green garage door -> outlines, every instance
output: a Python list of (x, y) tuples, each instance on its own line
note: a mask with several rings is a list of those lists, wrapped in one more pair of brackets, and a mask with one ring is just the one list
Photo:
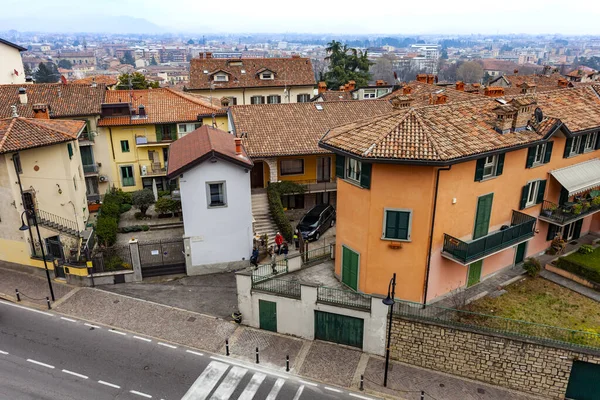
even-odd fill
[(319, 311), (315, 311), (315, 338), (318, 339), (360, 348), (362, 348), (363, 342), (364, 321), (363, 319)]
[(359, 258), (359, 254), (353, 251), (345, 246), (342, 246), (342, 282), (349, 287), (356, 291), (358, 286), (358, 278)]
[(568, 384), (566, 395), (566, 399), (583, 400), (600, 400), (600, 365), (579, 361), (574, 361), (572, 367), (570, 378)]
[(259, 324), (261, 329), (277, 332), (277, 320), (276, 303), (271, 301), (259, 300)]

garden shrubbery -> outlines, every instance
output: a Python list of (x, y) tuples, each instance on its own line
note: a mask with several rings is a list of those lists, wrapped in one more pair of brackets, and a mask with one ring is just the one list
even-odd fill
[(280, 197), (285, 194), (298, 193), (303, 193), (305, 189), (302, 185), (289, 181), (283, 181), (276, 183), (270, 183), (267, 189), (268, 202), (271, 215), (279, 230), (283, 237), (289, 242), (291, 242), (293, 238), (293, 229), (284, 211), (283, 205)]
[(533, 257), (531, 257), (526, 259), (523, 265), (523, 267), (527, 274), (531, 277), (537, 277), (539, 274), (542, 268), (542, 266), (539, 260)]

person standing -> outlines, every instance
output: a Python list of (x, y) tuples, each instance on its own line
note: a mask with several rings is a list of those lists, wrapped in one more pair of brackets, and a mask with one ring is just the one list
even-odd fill
[(251, 264), (256, 268), (258, 267), (258, 262), (259, 252), (257, 247), (255, 246), (253, 249), (252, 254), (250, 260)]
[(295, 249), (298, 250), (299, 248), (299, 234), (300, 234), (298, 229), (297, 228), (294, 232), (293, 238), (295, 246)]
[(281, 248), (281, 254), (285, 255), (284, 256), (284, 259), (287, 259), (287, 257), (289, 250), (287, 241), (284, 241)]
[(280, 232), (277, 232), (275, 238), (275, 243), (277, 246), (277, 253), (278, 255), (281, 254), (280, 252), (284, 239)]

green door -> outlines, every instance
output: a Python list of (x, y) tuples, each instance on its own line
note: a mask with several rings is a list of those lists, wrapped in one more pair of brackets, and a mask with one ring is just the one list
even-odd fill
[(481, 274), (482, 270), (483, 260), (481, 260), (476, 262), (469, 265), (468, 275), (467, 282), (467, 287), (469, 287), (475, 284), (480, 282)]
[(342, 246), (342, 282), (352, 289), (356, 291), (358, 286), (358, 274), (359, 258), (359, 254), (355, 252), (344, 246)]
[(260, 329), (268, 330), (270, 331), (277, 332), (277, 324), (276, 303), (271, 301), (259, 300), (259, 319)]
[(476, 216), (473, 237), (474, 240), (487, 235), (489, 228), (492, 205), (493, 197), (493, 193), (479, 197), (478, 200)]
[(568, 384), (566, 394), (566, 399), (583, 400), (596, 400), (600, 399), (600, 365), (579, 361), (574, 361), (572, 366), (571, 373)]
[(515, 264), (519, 264), (519, 263), (523, 262), (525, 256), (526, 242), (525, 242), (518, 245), (516, 251)]
[(319, 311), (315, 311), (315, 338), (318, 339), (360, 348), (363, 346), (363, 339), (364, 323), (363, 319), (336, 314)]

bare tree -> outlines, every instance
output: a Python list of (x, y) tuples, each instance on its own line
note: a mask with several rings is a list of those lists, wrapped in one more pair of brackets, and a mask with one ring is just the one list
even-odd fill
[(468, 61), (459, 66), (456, 72), (456, 77), (460, 80), (466, 83), (480, 83), (482, 78), (484, 74), (483, 68), (480, 63), (473, 61)]
[(384, 80), (389, 84), (393, 84), (395, 80), (392, 61), (396, 58), (390, 55), (384, 55), (376, 60), (374, 65), (371, 66), (370, 72), (373, 80)]

